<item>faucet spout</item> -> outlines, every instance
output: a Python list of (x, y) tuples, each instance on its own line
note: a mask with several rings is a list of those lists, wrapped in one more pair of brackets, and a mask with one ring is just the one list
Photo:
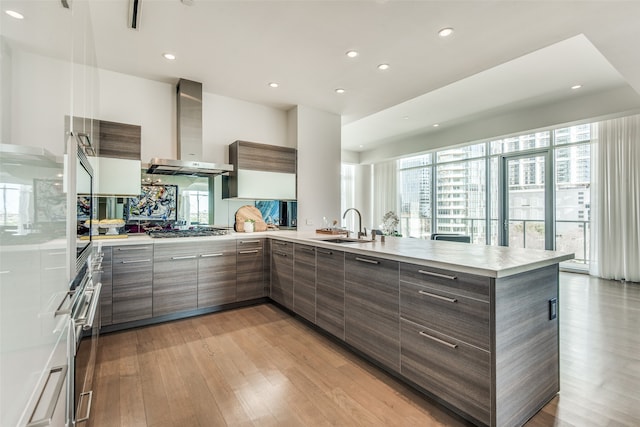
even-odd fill
[(358, 238), (365, 236), (366, 236), (366, 230), (364, 234), (362, 231), (362, 219), (361, 214), (358, 209), (354, 208), (349, 208), (347, 209), (346, 209), (343, 215), (343, 219), (345, 219), (348, 212), (352, 210), (356, 212), (358, 216), (358, 235), (357, 233)]

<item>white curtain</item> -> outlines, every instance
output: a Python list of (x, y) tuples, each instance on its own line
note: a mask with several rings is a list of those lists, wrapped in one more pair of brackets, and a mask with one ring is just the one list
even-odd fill
[[(341, 183), (341, 212), (345, 212), (347, 209), (355, 206), (355, 165), (342, 164), (341, 169), (342, 176)], [(356, 230), (356, 226), (355, 215), (350, 214), (343, 219), (342, 226), (347, 228), (349, 230)]]
[(397, 176), (397, 161), (393, 160), (387, 162), (375, 164), (373, 171), (373, 223), (376, 228), (379, 228), (383, 217), (387, 212), (392, 211), (397, 214), (399, 205), (398, 199)]
[[(591, 236), (591, 252), (590, 273), (602, 278), (640, 282), (640, 115), (599, 122), (593, 130), (592, 139)], [(594, 141), (593, 135), (597, 135)]]

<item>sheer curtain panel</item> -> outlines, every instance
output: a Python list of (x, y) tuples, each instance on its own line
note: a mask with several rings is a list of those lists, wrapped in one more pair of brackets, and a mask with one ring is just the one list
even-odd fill
[(640, 282), (640, 115), (610, 120), (598, 123), (592, 134), (597, 136), (592, 145), (592, 165), (591, 210), (592, 214), (591, 237), (591, 261), (590, 273), (604, 278)]
[(397, 161), (393, 160), (388, 162), (380, 163), (374, 165), (373, 203), (374, 207), (373, 224), (375, 228), (379, 228), (383, 217), (387, 212), (392, 211), (397, 214), (399, 205), (398, 201), (397, 172)]

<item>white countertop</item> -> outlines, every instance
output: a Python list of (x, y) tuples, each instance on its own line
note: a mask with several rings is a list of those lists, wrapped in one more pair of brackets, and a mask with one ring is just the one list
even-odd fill
[(399, 261), (498, 278), (512, 275), (557, 263), (574, 258), (574, 253), (482, 245), (444, 241), (436, 241), (408, 238), (399, 238), (386, 236), (384, 243), (379, 240), (363, 243), (330, 243), (323, 240), (339, 237), (311, 232), (285, 231), (269, 231), (267, 232), (243, 233), (233, 232), (224, 236), (169, 238), (152, 238), (146, 235), (132, 235), (125, 239), (96, 240), (105, 246), (199, 242), (233, 239), (262, 238), (276, 238), (297, 243), (304, 243), (326, 248), (363, 255), (374, 256)]

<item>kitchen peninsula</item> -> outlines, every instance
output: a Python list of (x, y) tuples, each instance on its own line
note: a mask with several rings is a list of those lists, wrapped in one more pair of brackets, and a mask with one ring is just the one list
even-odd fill
[[(223, 308), (269, 298), (335, 337), (357, 353), (479, 425), (508, 426), (523, 424), (559, 391), (558, 299), (558, 263), (574, 256), (566, 253), (387, 237), (385, 241), (327, 242), (331, 237), (308, 232), (275, 231), (262, 233), (237, 233), (224, 236), (171, 239), (152, 239), (146, 236), (103, 242), (103, 248), (124, 248), (139, 244), (146, 260), (154, 259), (154, 278), (150, 282), (152, 290), (151, 310), (156, 310), (157, 301), (167, 301), (168, 282), (155, 279), (156, 261), (162, 271), (168, 271), (162, 265), (172, 259), (192, 263), (190, 271), (201, 271), (198, 262), (236, 255), (236, 286), (240, 286), (247, 265), (239, 256), (260, 253), (264, 292), (240, 298), (240, 290), (229, 295), (229, 276), (224, 282)], [(199, 281), (183, 275), (193, 299), (192, 308), (173, 314), (171, 318), (200, 314), (205, 307), (198, 306)], [(226, 246), (221, 251), (206, 249), (210, 244)], [(221, 261), (222, 271), (230, 272), (230, 263)], [(177, 250), (172, 258), (167, 250), (170, 246)], [(169, 320), (163, 310), (157, 320)], [(182, 250), (193, 245), (199, 246), (194, 250)], [(180, 293), (181, 281), (175, 280)], [(254, 271), (253, 280), (260, 280)]]

